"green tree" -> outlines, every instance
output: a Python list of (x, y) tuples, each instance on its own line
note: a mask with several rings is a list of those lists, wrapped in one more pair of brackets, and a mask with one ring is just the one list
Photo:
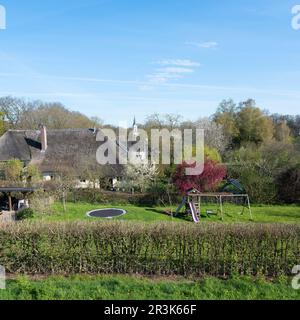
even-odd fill
[(265, 141), (269, 141), (273, 138), (274, 128), (272, 120), (262, 111), (258, 108), (251, 105), (246, 105), (245, 107), (241, 108), (237, 115), (237, 124), (239, 131), (239, 140), (240, 144), (247, 142), (253, 142), (257, 144), (261, 143)]
[(274, 140), (265, 142), (258, 146), (254, 143), (249, 143), (238, 150), (234, 151), (230, 159), (227, 159), (229, 166), (229, 172), (232, 177), (240, 180), (251, 197), (253, 201), (266, 203), (275, 201), (279, 184), (276, 182), (283, 173), (299, 164), (300, 155), (299, 151), (295, 150), (292, 144), (288, 144)]
[(225, 133), (227, 137), (234, 141), (238, 138), (240, 133), (237, 124), (237, 106), (233, 100), (229, 99), (230, 100), (223, 100), (220, 104), (216, 112), (213, 117), (215, 122), (220, 125), (222, 125)]
[(1, 111), (0, 112), (0, 136), (2, 136), (6, 131), (5, 113)]
[(10, 182), (16, 183), (17, 182), (21, 182), (23, 177), (23, 170), (24, 166), (22, 162), (21, 161), (17, 159), (12, 159), (14, 160), (10, 160), (5, 164), (4, 169), (4, 175), (6, 180)]
[(38, 182), (42, 180), (42, 175), (38, 168), (34, 165), (33, 164), (29, 164), (25, 169), (26, 180), (29, 182), (34, 183)]
[(205, 146), (204, 151), (205, 156), (209, 159), (218, 163), (221, 163), (222, 161), (221, 155), (220, 154), (217, 149), (209, 147), (210, 146)]
[(288, 125), (286, 120), (283, 120), (276, 124), (275, 123), (274, 134), (274, 138), (278, 141), (286, 143), (290, 143), (292, 142), (291, 131)]

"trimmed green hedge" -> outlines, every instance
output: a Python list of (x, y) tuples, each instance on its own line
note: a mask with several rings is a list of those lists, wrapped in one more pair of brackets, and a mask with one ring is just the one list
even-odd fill
[[(160, 205), (163, 203), (158, 200), (162, 199), (165, 203), (169, 203), (169, 199), (166, 193), (162, 190), (158, 190), (142, 194), (138, 193), (132, 194), (120, 192), (114, 192), (106, 191), (98, 189), (77, 189), (68, 193), (68, 201), (79, 202), (84, 202), (104, 204), (128, 204), (146, 206)], [(178, 193), (171, 193), (170, 196), (172, 202), (176, 204), (181, 202), (182, 198)]]
[(113, 192), (105, 191), (97, 189), (76, 189), (68, 194), (68, 200), (76, 202), (84, 202), (105, 204), (109, 204), (113, 203), (122, 205), (122, 204), (145, 205), (151, 205), (155, 204), (150, 194), (131, 194), (119, 192)]
[(66, 274), (87, 273), (91, 274), (106, 273), (135, 273), (149, 275), (200, 275), (227, 276), (232, 274), (249, 275), (261, 274), (268, 276), (289, 275), (294, 265), (300, 264), (300, 226), (275, 224), (261, 225), (233, 225), (213, 224), (199, 225), (187, 224), (181, 225), (172, 223), (149, 225), (120, 222), (105, 222), (64, 224), (58, 223), (45, 224), (21, 222), (15, 225), (10, 225), (0, 228), (0, 265), (5, 266), (7, 272), (14, 273), (45, 274)]

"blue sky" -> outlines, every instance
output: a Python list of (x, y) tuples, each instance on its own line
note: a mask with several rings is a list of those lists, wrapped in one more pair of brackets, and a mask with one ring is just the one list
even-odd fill
[(147, 115), (155, 112), (164, 113), (180, 113), (188, 120), (212, 114), (221, 100), (227, 98), (238, 100), (254, 98), (260, 107), (274, 112), (294, 114), (299, 113), (300, 102), (300, 32), (291, 28), (291, 10), (300, 0), (206, 0), (50, 0), (7, 0), (0, 0), (7, 12), (7, 29), (0, 31), (0, 95), (12, 95), (48, 101), (60, 101), (73, 110), (78, 110), (90, 116), (99, 116), (108, 122), (116, 124), (120, 121), (132, 121), (134, 114), (140, 122)]

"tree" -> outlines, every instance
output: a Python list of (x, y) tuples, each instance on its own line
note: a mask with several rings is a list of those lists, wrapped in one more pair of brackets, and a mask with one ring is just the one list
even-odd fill
[(164, 128), (170, 130), (170, 131), (176, 128), (179, 128), (183, 117), (181, 115), (175, 114), (166, 114), (162, 115), (157, 113), (147, 116), (145, 124), (143, 126), (146, 130), (155, 129), (162, 129)]
[(291, 135), (291, 131), (287, 124), (287, 120), (283, 120), (275, 124), (274, 133), (274, 138), (278, 141), (286, 143), (291, 143), (292, 140)]
[(260, 148), (258, 148), (260, 158), (262, 163), (263, 163), (267, 173), (271, 175), (275, 178), (283, 172), (290, 168), (296, 166), (300, 161), (300, 153), (292, 144), (288, 144), (283, 142), (275, 141), (274, 140), (267, 143), (263, 143)]
[(78, 178), (77, 178), (75, 170), (72, 169), (74, 168), (68, 168), (63, 166), (57, 165), (54, 171), (55, 171), (56, 174), (55, 179), (50, 182), (44, 183), (47, 188), (47, 189), (51, 189), (55, 196), (56, 196), (62, 200), (63, 208), (66, 213), (66, 204), (68, 192), (75, 188)]
[(164, 115), (165, 121), (164, 121), (166, 128), (167, 128), (171, 131), (176, 128), (179, 128), (181, 121), (184, 118), (180, 115), (176, 114), (166, 114)]
[(230, 167), (229, 175), (239, 180), (245, 189), (251, 200), (256, 203), (272, 203), (275, 201), (277, 192), (276, 186), (274, 180), (272, 176), (266, 174), (266, 173), (259, 163), (251, 162), (240, 162)]
[(7, 125), (6, 127), (5, 117), (5, 113), (0, 111), (0, 138), (6, 131), (6, 129)]
[(222, 159), (220, 154), (217, 149), (209, 147), (210, 146), (205, 146), (204, 151), (205, 157), (207, 157), (209, 159), (218, 163), (221, 163), (222, 161)]
[(23, 170), (24, 166), (22, 162), (18, 159), (8, 160), (4, 167), (4, 174), (6, 181), (8, 181), (12, 183), (18, 183), (22, 182), (23, 178)]
[(40, 124), (44, 124), (47, 128), (52, 129), (84, 128), (92, 128), (102, 124), (101, 120), (98, 118), (89, 119), (88, 117), (78, 112), (70, 111), (66, 107), (59, 103), (51, 103), (35, 102), (34, 106), (22, 113), (19, 121), (18, 128), (23, 129), (34, 129), (38, 128)]
[(5, 115), (5, 119), (7, 122), (10, 128), (14, 129), (18, 128), (22, 115), (29, 110), (32, 106), (23, 99), (16, 98), (9, 96), (5, 97), (0, 98), (0, 112)]
[[(38, 128), (40, 124), (44, 124), (50, 129), (86, 128), (92, 128), (104, 125), (103, 124), (102, 120), (97, 117), (89, 118), (81, 113), (69, 110), (62, 104), (58, 102), (49, 103), (45, 103), (41, 101), (27, 101), (23, 99), (8, 96), (0, 98), (0, 134), (2, 129), (3, 124), (7, 125), (9, 129), (30, 129), (34, 130)], [(3, 117), (2, 126), (1, 125), (1, 116)]]
[(273, 138), (274, 128), (272, 120), (263, 112), (257, 107), (250, 106), (249, 107), (248, 104), (239, 111), (237, 115), (237, 125), (240, 133), (238, 137), (240, 144), (247, 142), (253, 142), (259, 144), (265, 141), (269, 141)]
[(229, 139), (229, 136), (225, 134), (224, 126), (216, 122), (211, 120), (208, 118), (200, 118), (193, 124), (195, 129), (204, 129), (205, 143), (208, 147), (213, 148), (217, 150), (222, 153), (224, 153), (228, 146), (231, 141), (231, 139)]
[(143, 126), (144, 129), (146, 130), (150, 130), (154, 128), (156, 129), (160, 129), (164, 128), (164, 121), (161, 116), (160, 114), (156, 113), (149, 116), (147, 116), (146, 120)]
[(229, 99), (230, 100), (223, 100), (220, 104), (216, 112), (213, 117), (214, 120), (217, 124), (222, 126), (225, 134), (228, 140), (229, 139), (235, 141), (239, 136), (239, 129), (237, 125), (236, 117), (237, 111), (237, 106), (233, 100)]
[(185, 194), (188, 190), (194, 188), (202, 192), (206, 192), (215, 191), (219, 185), (226, 175), (226, 168), (218, 163), (210, 159), (206, 159), (204, 166), (204, 170), (202, 174), (193, 176), (186, 175), (186, 168), (190, 168), (194, 166), (184, 163), (178, 166), (173, 176), (173, 182), (177, 189), (181, 194)]
[(42, 181), (42, 176), (38, 168), (32, 164), (28, 164), (26, 167), (23, 162), (18, 159), (12, 159), (3, 164), (3, 177), (2, 184), (9, 186), (24, 186), (37, 183)]
[(100, 117), (94, 116), (92, 117), (91, 118), (92, 123), (93, 121), (93, 126), (91, 127), (102, 127), (104, 124), (104, 122)]
[(29, 164), (28, 166), (24, 168), (26, 180), (31, 183), (33, 183), (33, 184), (41, 181), (42, 179), (42, 175), (38, 168), (34, 165), (33, 164)]
[(296, 116), (290, 115), (286, 115), (275, 114), (271, 115), (271, 117), (273, 120), (275, 124), (281, 123), (282, 122), (286, 122), (286, 123), (289, 128), (291, 132), (290, 133), (293, 138), (296, 138), (300, 136), (300, 115), (294, 115)]
[(126, 166), (125, 179), (122, 181), (118, 183), (118, 187), (123, 188), (128, 190), (132, 190), (136, 189), (141, 191), (142, 193), (146, 191), (153, 183), (158, 175), (158, 171), (156, 165), (152, 164), (146, 164), (140, 163), (142, 164), (129, 164)]
[(258, 203), (268, 203), (273, 202), (276, 200), (278, 185), (276, 182), (283, 172), (295, 166), (299, 163), (300, 155), (298, 151), (294, 148), (292, 144), (287, 144), (273, 140), (272, 141), (266, 142), (258, 146), (254, 143), (249, 143), (233, 153), (229, 161), (231, 164), (229, 167), (229, 175), (234, 178), (239, 179), (243, 185), (252, 200)]
[(240, 110), (244, 108), (255, 108), (256, 106), (256, 102), (255, 100), (250, 98), (251, 99), (248, 99), (244, 101), (242, 101), (239, 103), (238, 110)]

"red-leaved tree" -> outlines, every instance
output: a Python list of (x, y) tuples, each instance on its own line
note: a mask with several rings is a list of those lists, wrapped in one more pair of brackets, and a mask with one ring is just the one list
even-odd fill
[(207, 158), (204, 165), (204, 171), (199, 175), (186, 175), (186, 168), (191, 168), (194, 166), (184, 162), (184, 163), (178, 166), (173, 176), (173, 182), (176, 187), (181, 194), (185, 194), (188, 190), (194, 188), (202, 192), (214, 192), (217, 188), (226, 175), (226, 168), (218, 163)]

